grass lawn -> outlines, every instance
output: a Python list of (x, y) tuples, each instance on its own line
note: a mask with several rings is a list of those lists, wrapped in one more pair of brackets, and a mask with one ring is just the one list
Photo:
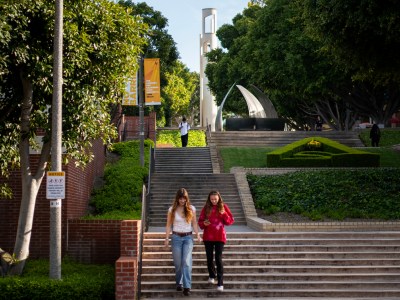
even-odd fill
[[(271, 147), (225, 147), (219, 149), (221, 157), (223, 161), (223, 170), (225, 173), (229, 173), (231, 167), (258, 168), (266, 168), (266, 154), (276, 149)], [(380, 147), (375, 148), (369, 147), (360, 150), (368, 151), (374, 153), (379, 153), (381, 157), (380, 159), (381, 167), (393, 167), (400, 168), (400, 152), (393, 150), (391, 146), (400, 144), (400, 130), (388, 128), (386, 129), (382, 129), (382, 139), (381, 137)], [(360, 133), (361, 140), (368, 146), (370, 145), (369, 138), (369, 130), (365, 130)]]
[[(342, 220), (346, 218), (364, 218), (368, 219), (375, 218), (383, 220), (394, 219), (398, 220), (400, 216), (397, 212), (399, 207), (399, 185), (400, 151), (394, 150), (392, 146), (400, 144), (400, 130), (389, 130), (382, 130), (381, 147), (367, 147), (362, 150), (380, 154), (380, 164), (382, 168), (371, 168), (367, 170), (345, 170), (347, 171), (321, 169), (278, 176), (248, 176), (249, 182), (256, 208), (266, 215), (273, 216), (282, 213), (301, 215), (312, 220), (321, 220), (325, 218), (336, 220)], [(258, 168), (266, 168), (266, 154), (277, 148), (265, 147), (228, 147), (219, 149), (223, 164), (223, 172), (230, 172), (231, 167)], [(366, 145), (369, 137), (367, 130), (359, 134)], [(391, 170), (383, 168), (396, 168)]]
[(268, 147), (230, 147), (228, 148), (219, 148), (220, 154), (223, 160), (223, 168), (225, 173), (229, 173), (231, 167), (236, 167), (238, 166), (246, 168), (266, 168), (266, 153), (273, 151), (276, 148)]

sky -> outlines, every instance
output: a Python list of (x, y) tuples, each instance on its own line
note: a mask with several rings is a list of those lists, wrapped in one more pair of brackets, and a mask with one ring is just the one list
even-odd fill
[[(168, 19), (168, 25), (167, 30), (175, 42), (180, 55), (180, 60), (192, 71), (200, 72), (200, 38), (202, 27), (202, 10), (205, 8), (215, 8), (217, 11), (217, 29), (224, 24), (232, 24), (232, 20), (237, 14), (242, 12), (247, 6), (248, 0), (140, 0), (139, 2), (145, 2), (155, 10), (161, 12), (163, 16)], [(217, 47), (220, 47), (219, 42)]]

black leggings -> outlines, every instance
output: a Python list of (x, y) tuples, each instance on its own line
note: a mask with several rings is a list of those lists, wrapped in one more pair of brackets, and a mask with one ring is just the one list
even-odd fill
[[(222, 242), (204, 241), (207, 259), (207, 265), (209, 276), (209, 278), (217, 278), (218, 282), (218, 286), (223, 286), (223, 266), (222, 255), (224, 247), (224, 243)], [(214, 253), (214, 248), (215, 250), (215, 259), (216, 269), (213, 261)]]

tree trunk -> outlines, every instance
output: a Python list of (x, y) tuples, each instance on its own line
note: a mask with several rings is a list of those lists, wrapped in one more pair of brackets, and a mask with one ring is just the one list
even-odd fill
[(19, 263), (14, 266), (11, 272), (12, 275), (20, 275), (24, 268), (26, 260), (29, 255), (29, 251), (32, 228), (35, 206), (38, 191), (43, 177), (37, 180), (31, 176), (23, 179), (22, 194), (17, 232), (15, 245), (14, 248), (14, 252)]
[(26, 260), (29, 255), (29, 250), (36, 200), (41, 183), (44, 177), (47, 164), (50, 154), (51, 142), (43, 143), (40, 160), (35, 175), (32, 174), (30, 163), (29, 145), (30, 135), (30, 121), (32, 106), (32, 100), (33, 90), (31, 81), (24, 76), (22, 71), (20, 75), (23, 88), (23, 99), (21, 105), (21, 135), (19, 149), (21, 164), (22, 192), (20, 209), (18, 225), (16, 239), (14, 248), (14, 252), (19, 263), (11, 269), (10, 274), (15, 275), (20, 275), (24, 268)]

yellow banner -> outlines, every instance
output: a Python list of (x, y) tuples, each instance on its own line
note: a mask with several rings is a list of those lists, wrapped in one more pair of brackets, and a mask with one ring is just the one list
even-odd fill
[(150, 58), (148, 59), (144, 59), (144, 68), (145, 90), (145, 105), (161, 105), (160, 94), (160, 58)]
[(130, 106), (134, 106), (137, 105), (138, 101), (138, 96), (137, 89), (138, 91), (137, 80), (137, 73), (136, 73), (133, 78), (129, 79), (126, 84), (126, 88), (125, 89), (123, 98), (122, 105)]

